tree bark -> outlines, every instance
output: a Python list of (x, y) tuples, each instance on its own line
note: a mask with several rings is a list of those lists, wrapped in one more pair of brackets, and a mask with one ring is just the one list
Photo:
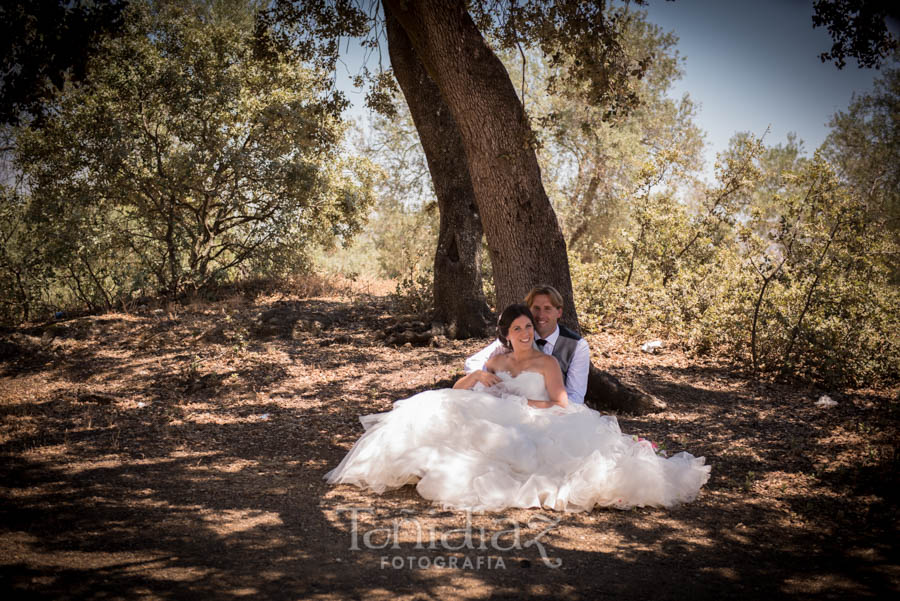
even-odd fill
[(438, 88), (459, 129), (493, 268), (498, 308), (521, 300), (530, 288), (538, 284), (551, 284), (560, 291), (565, 301), (563, 322), (578, 329), (565, 243), (556, 217), (542, 184), (540, 170), (532, 143), (533, 135), (524, 111), (505, 68), (484, 40), (461, 0), (384, 0), (384, 4), (403, 27), (419, 59)]
[(591, 364), (589, 371), (587, 391), (585, 397), (585, 403), (590, 407), (600, 411), (619, 411), (632, 414), (642, 414), (658, 412), (666, 409), (667, 405), (664, 401), (634, 386), (627, 386), (610, 374), (602, 371)]
[(491, 314), (483, 293), (479, 253), (482, 239), (482, 225), (466, 160), (465, 148), (456, 124), (438, 89), (417, 57), (404, 30), (385, 5), (385, 16), (389, 53), (394, 73), (406, 100), (425, 153), (440, 212), (439, 232), (434, 264), (434, 308), (433, 321), (443, 324), (450, 338), (464, 338), (487, 335)]

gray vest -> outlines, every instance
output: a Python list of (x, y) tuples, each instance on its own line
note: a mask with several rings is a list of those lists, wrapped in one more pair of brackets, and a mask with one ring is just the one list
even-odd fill
[(564, 385), (567, 378), (567, 373), (578, 343), (581, 338), (578, 334), (559, 323), (559, 335), (554, 346), (552, 354), (557, 360), (560, 365), (563, 377)]

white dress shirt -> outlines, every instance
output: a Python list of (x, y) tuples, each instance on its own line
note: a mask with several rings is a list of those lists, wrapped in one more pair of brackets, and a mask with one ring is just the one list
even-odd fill
[[(565, 386), (569, 402), (583, 404), (587, 386), (588, 373), (590, 365), (590, 351), (586, 340), (582, 337), (577, 343), (565, 380)], [(483, 369), (487, 361), (493, 356), (509, 352), (498, 339), (474, 355), (466, 359), (464, 366), (465, 373), (470, 373), (477, 370)], [(555, 344), (560, 334), (558, 327), (546, 338), (547, 342), (541, 350), (546, 354), (551, 355)]]

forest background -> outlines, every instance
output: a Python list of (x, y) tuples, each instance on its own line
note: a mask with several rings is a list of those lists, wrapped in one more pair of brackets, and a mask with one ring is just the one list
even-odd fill
[[(80, 311), (129, 310), (160, 294), (174, 298), (210, 294), (220, 285), (263, 279), (278, 281), (320, 273), (394, 280), (398, 310), (428, 318), (432, 308), (438, 212), (427, 165), (412, 120), (387, 71), (372, 70), (372, 104), (381, 109), (362, 123), (345, 120), (346, 99), (334, 86), (333, 72), (314, 60), (298, 61), (298, 49), (282, 46), (257, 18), (261, 3), (235, 2), (131, 2), (118, 35), (101, 37), (80, 81), (63, 82), (42, 114), (6, 124), (0, 214), (0, 318), (11, 325)], [(760, 372), (808, 378), (833, 387), (895, 382), (900, 374), (900, 325), (898, 105), (900, 70), (889, 56), (873, 89), (833, 116), (826, 141), (809, 155), (795, 137), (774, 143), (759, 132), (738, 133), (717, 160), (712, 182), (703, 177), (703, 137), (690, 96), (672, 99), (669, 92), (682, 73), (673, 35), (649, 23), (638, 5), (610, 4), (624, 55), (642, 65), (641, 75), (626, 82), (633, 107), (619, 112), (555, 84), (574, 64), (526, 46), (498, 51), (528, 113), (546, 190), (566, 240), (580, 325), (588, 332), (611, 327), (642, 340), (657, 336), (696, 355), (717, 354)], [(490, 259), (483, 251), (481, 259), (485, 297), (494, 301)]]

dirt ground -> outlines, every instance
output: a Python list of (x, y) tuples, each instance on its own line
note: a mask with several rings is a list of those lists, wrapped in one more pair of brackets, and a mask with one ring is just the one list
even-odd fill
[[(74, 318), (7, 332), (0, 342), (0, 500), (0, 593), (3, 599), (379, 599), (402, 600), (499, 598), (596, 599), (883, 599), (900, 588), (897, 476), (898, 389), (839, 391), (755, 379), (718, 360), (688, 357), (672, 344), (656, 355), (639, 353), (639, 343), (608, 331), (589, 337), (594, 364), (666, 400), (668, 411), (648, 416), (618, 416), (623, 431), (652, 439), (671, 452), (686, 450), (706, 457), (713, 474), (695, 502), (672, 509), (600, 510), (574, 515), (539, 509), (470, 514), (433, 507), (410, 487), (380, 495), (325, 484), (322, 476), (338, 463), (362, 431), (358, 416), (388, 410), (394, 400), (450, 383), (461, 374), (463, 360), (487, 340), (451, 341), (439, 347), (386, 347), (375, 335), (396, 321), (389, 297), (350, 293), (328, 297), (234, 296), (223, 300)], [(820, 409), (814, 402), (827, 392), (838, 405)]]

